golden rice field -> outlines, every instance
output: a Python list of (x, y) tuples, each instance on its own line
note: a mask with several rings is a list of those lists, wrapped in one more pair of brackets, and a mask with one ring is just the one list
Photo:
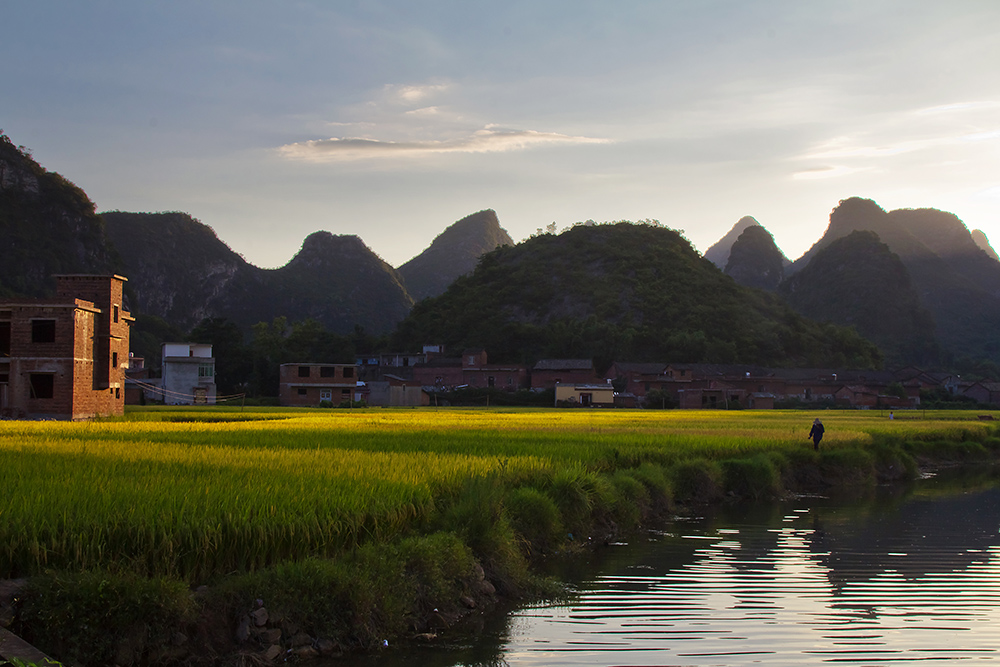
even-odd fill
[[(28, 575), (50, 569), (109, 567), (184, 578), (192, 582), (310, 556), (331, 556), (370, 540), (385, 540), (426, 527), (441, 507), (460, 493), (467, 480), (493, 476), (509, 487), (539, 482), (568, 467), (599, 471), (652, 463), (667, 465), (689, 458), (725, 459), (768, 451), (812, 448), (807, 435), (814, 414), (804, 412), (445, 409), (286, 410), (274, 409), (150, 409), (132, 410), (123, 418), (86, 423), (0, 421), (0, 578)], [(866, 444), (880, 438), (933, 439), (983, 438), (994, 427), (967, 413), (904, 413), (893, 420), (874, 412), (822, 412), (826, 428), (825, 447)]]

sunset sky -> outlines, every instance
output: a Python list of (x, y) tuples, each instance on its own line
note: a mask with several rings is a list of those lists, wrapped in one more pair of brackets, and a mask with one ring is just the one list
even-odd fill
[(582, 220), (654, 219), (680, 230), (703, 252), (746, 214), (758, 219), (793, 260), (821, 236), (838, 201), (851, 196), (871, 197), (886, 209), (932, 207), (952, 212), (1000, 243), (1000, 2), (926, 0), (573, 2), (366, 1), (348, 2), (14, 0), (3, 3), (0, 48), (0, 129), (47, 167), (84, 188), (100, 210), (184, 211), (213, 227), (221, 239), (260, 267), (287, 263), (310, 231), (354, 234), (395, 267), (422, 251), (449, 223), (489, 207), (516, 241), (553, 222), (561, 228)]

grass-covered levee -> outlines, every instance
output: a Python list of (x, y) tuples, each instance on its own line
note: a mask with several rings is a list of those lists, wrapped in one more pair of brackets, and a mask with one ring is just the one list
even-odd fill
[(83, 423), (0, 421), (0, 580), (18, 580), (16, 601), (8, 614), (9, 628), (59, 660), (81, 665), (179, 663), (227, 664), (240, 657), (339, 652), (443, 632), (465, 614), (478, 613), (497, 598), (540, 594), (542, 585), (531, 574), (537, 559), (644, 526), (668, 516), (676, 505), (768, 499), (790, 492), (870, 487), (879, 481), (912, 478), (921, 465), (992, 460), (1000, 453), (1000, 440), (993, 424), (967, 412), (898, 412), (893, 420), (875, 411), (822, 412), (827, 432), (817, 452), (807, 437), (814, 414), (798, 411), (673, 411), (498, 409), (233, 410), (153, 408), (129, 411), (124, 418)]

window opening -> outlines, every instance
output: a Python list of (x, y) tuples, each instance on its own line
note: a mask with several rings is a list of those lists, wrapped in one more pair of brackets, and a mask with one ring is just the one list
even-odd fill
[(298, 366), (298, 377), (302, 378), (306, 378), (310, 377), (310, 366)]
[(11, 337), (11, 322), (0, 322), (0, 357), (10, 357)]
[(29, 385), (31, 398), (38, 399), (52, 399), (54, 396), (54, 375), (50, 373), (33, 373), (29, 375)]
[(32, 343), (51, 343), (55, 342), (56, 321), (52, 319), (31, 320), (32, 330)]
[(324, 366), (320, 368), (320, 377), (329, 378), (336, 376), (336, 367), (332, 366)]

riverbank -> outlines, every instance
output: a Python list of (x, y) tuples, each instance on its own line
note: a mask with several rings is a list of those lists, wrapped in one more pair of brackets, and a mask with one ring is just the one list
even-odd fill
[[(928, 420), (883, 420), (855, 413), (824, 415), (829, 434), (817, 453), (805, 438), (802, 413), (744, 413), (738, 416), (623, 413), (440, 411), (432, 413), (374, 411), (347, 427), (339, 420), (310, 429), (298, 418), (263, 412), (257, 422), (218, 411), (170, 422), (171, 413), (151, 411), (141, 423), (108, 424), (44, 435), (22, 429), (19, 452), (40, 459), (69, 457), (75, 468), (96, 456), (104, 466), (130, 457), (147, 481), (169, 473), (172, 486), (191, 476), (235, 489), (250, 511), (241, 527), (235, 515), (211, 515), (208, 504), (181, 503), (171, 524), (129, 526), (98, 514), (85, 500), (96, 535), (81, 538), (79, 553), (104, 536), (103, 550), (126, 555), (88, 566), (31, 571), (31, 561), (12, 545), (5, 554), (8, 570), (29, 575), (10, 628), (55, 657), (78, 664), (257, 664), (358, 650), (380, 650), (407, 641), (434, 641), (462, 618), (486, 612), (497, 600), (545, 594), (532, 566), (553, 553), (582, 548), (663, 519), (682, 505), (767, 499), (787, 493), (819, 492), (912, 478), (922, 466), (996, 460), (1000, 446), (994, 426), (942, 414)], [(305, 506), (284, 493), (276, 466), (307, 454), (315, 468), (334, 465), (323, 456), (337, 455), (338, 477), (329, 470), (320, 477), (330, 495), (332, 479), (344, 480), (345, 452), (381, 455), (361, 465), (359, 479), (402, 486), (407, 478), (422, 492), (396, 488), (395, 503), (351, 517), (340, 504), (330, 514), (346, 528), (337, 533), (305, 523), (290, 530), (260, 517), (291, 503), (301, 514)], [(231, 552), (231, 562), (188, 553), (204, 536), (183, 536), (183, 530), (209, 532), (206, 548)], [(320, 473), (298, 461), (288, 475), (301, 495), (311, 487), (301, 480)], [(240, 451), (266, 463), (272, 477), (248, 477)], [(304, 557), (290, 551), (297, 534), (313, 543)], [(207, 561), (231, 568), (243, 558), (235, 573), (208, 571)], [(270, 494), (254, 495), (246, 485), (263, 485)], [(207, 515), (203, 525), (191, 517), (199, 507)], [(234, 477), (218, 477), (219, 469), (243, 471)], [(142, 524), (139, 508), (133, 506), (132, 524)], [(205, 459), (203, 448), (212, 449), (218, 458)], [(155, 552), (138, 551), (143, 539)], [(352, 497), (364, 493), (363, 487), (350, 487)], [(219, 450), (239, 438), (244, 445)], [(137, 474), (132, 464), (118, 474)], [(368, 493), (373, 502), (386, 494)]]

